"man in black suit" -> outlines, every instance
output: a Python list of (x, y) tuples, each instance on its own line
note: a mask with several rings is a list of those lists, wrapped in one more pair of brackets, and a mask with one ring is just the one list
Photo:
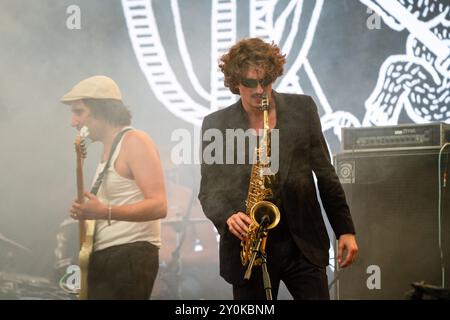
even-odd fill
[[(279, 130), (279, 169), (274, 178), (272, 202), (278, 206), (281, 218), (279, 224), (269, 231), (265, 248), (273, 295), (276, 299), (280, 281), (284, 282), (294, 299), (329, 299), (328, 283), (326, 273), (329, 257), (328, 253), (330, 244), (317, 196), (313, 175), (315, 173), (322, 203), (338, 241), (338, 262), (342, 268), (350, 265), (356, 257), (358, 249), (354, 235), (355, 231), (343, 190), (331, 163), (328, 149), (323, 135), (316, 105), (310, 96), (278, 93), (272, 90), (272, 84), (283, 72), (285, 57), (276, 45), (267, 43), (257, 38), (239, 40), (221, 59), (220, 67), (225, 77), (225, 85), (234, 93), (240, 95), (240, 100), (231, 106), (208, 115), (202, 125), (203, 140), (212, 132), (221, 132), (224, 138), (228, 129), (263, 129), (263, 113), (260, 109), (263, 93), (269, 97), (268, 122), (271, 130)], [(247, 267), (241, 264), (241, 242), (245, 237), (252, 221), (246, 213), (246, 201), (252, 164), (247, 161), (243, 164), (236, 163), (226, 164), (227, 152), (234, 152), (227, 158), (236, 160), (240, 153), (227, 148), (213, 152), (213, 159), (224, 158), (213, 163), (207, 159), (210, 148), (208, 141), (203, 141), (203, 157), (199, 198), (205, 214), (215, 225), (220, 235), (220, 272), (222, 277), (233, 286), (233, 299), (265, 299), (267, 293), (263, 285), (261, 266), (254, 266), (249, 280), (243, 280)], [(247, 151), (244, 159), (251, 159)]]

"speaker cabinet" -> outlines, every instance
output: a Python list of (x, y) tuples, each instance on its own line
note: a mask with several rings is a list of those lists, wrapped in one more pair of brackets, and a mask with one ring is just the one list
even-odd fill
[[(450, 272), (450, 243), (449, 239), (450, 229), (449, 217), (450, 209), (450, 185), (442, 189), (442, 205), (441, 216), (438, 215), (438, 150), (418, 151), (391, 151), (347, 153), (338, 154), (334, 158), (335, 167), (346, 194), (356, 230), (356, 236), (360, 251), (357, 262), (350, 267), (336, 271), (338, 299), (406, 299), (408, 291), (412, 290), (412, 283), (423, 281), (428, 284), (440, 286), (444, 278), (444, 287), (449, 288)], [(448, 151), (442, 155), (441, 166), (443, 172), (448, 166)], [(444, 276), (441, 271), (445, 267)]]

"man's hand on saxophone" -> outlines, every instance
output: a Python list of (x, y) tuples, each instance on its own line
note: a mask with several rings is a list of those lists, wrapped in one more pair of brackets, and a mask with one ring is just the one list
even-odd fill
[(242, 212), (237, 212), (229, 217), (226, 222), (231, 233), (233, 234), (237, 237), (242, 241), (245, 237), (248, 231), (248, 227), (251, 223), (252, 222), (250, 217), (249, 216)]

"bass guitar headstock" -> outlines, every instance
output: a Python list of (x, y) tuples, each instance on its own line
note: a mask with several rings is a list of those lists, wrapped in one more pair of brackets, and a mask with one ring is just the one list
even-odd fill
[(82, 127), (76, 137), (75, 142), (75, 149), (77, 156), (81, 159), (85, 159), (87, 155), (87, 151), (88, 137), (89, 133), (87, 127)]

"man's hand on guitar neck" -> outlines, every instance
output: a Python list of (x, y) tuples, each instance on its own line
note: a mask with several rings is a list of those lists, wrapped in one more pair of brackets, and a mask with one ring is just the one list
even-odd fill
[(87, 220), (108, 219), (108, 208), (105, 204), (101, 203), (95, 195), (85, 191), (85, 195), (88, 199), (86, 202), (81, 204), (76, 200), (72, 203), (70, 211), (70, 215), (73, 219), (78, 220)]

